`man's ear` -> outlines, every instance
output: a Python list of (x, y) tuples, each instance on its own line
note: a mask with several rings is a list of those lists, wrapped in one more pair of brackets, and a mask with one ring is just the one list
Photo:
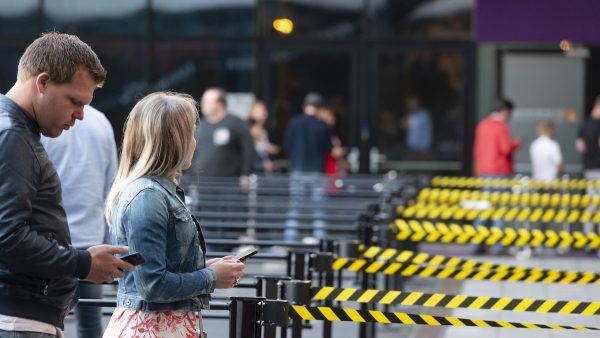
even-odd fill
[(36, 86), (37, 90), (41, 93), (44, 93), (49, 83), (50, 79), (49, 73), (43, 72), (39, 74), (38, 74), (36, 78)]

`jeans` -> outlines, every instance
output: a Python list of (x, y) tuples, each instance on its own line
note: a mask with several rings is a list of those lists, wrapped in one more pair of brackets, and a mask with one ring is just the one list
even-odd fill
[[(509, 189), (503, 188), (494, 188), (490, 186), (484, 186), (481, 191), (494, 192), (504, 192), (509, 191)], [(499, 178), (503, 179), (512, 177), (509, 175), (481, 175), (480, 177), (486, 180), (490, 180)], [(501, 252), (504, 248), (504, 246), (498, 242), (492, 246), (490, 250), (492, 254), (497, 254)], [(474, 245), (473, 248), (474, 253), (481, 253), (485, 246), (485, 238), (482, 243)], [(502, 217), (497, 220), (491, 222), (494, 222), (489, 226), (494, 226), (503, 229), (504, 227), (504, 221)], [(478, 218), (473, 221), (473, 226), (477, 228), (483, 226), (487, 226), (483, 220)], [(502, 207), (502, 205), (492, 206), (497, 209)]]
[[(600, 180), (600, 169), (584, 169), (584, 178), (587, 180)], [(590, 220), (583, 225), (583, 231), (586, 233), (595, 232), (593, 233), (598, 233), (597, 225)], [(600, 190), (595, 188), (595, 184), (591, 187), (588, 183), (588, 187), (586, 189), (586, 193), (591, 197), (600, 195)], [(595, 207), (591, 206), (587, 206), (586, 211), (593, 213), (591, 214), (598, 212)]]
[[(83, 307), (79, 306), (75, 309), (77, 321), (77, 330), (79, 338), (101, 338), (103, 334), (102, 315), (102, 307), (89, 307), (87, 306)], [(103, 299), (103, 292), (102, 285), (88, 284), (80, 283), (80, 299)]]
[(0, 330), (0, 338), (52, 338), (56, 337), (56, 335), (45, 333), (36, 332), (24, 331), (8, 331)]
[(290, 176), (289, 187), (289, 192), (290, 196), (286, 224), (285, 222), (284, 240), (287, 242), (296, 242), (299, 238), (299, 233), (298, 229), (299, 225), (298, 219), (299, 213), (298, 206), (306, 204), (306, 189), (310, 194), (310, 201), (312, 206), (313, 226), (313, 237), (323, 240), (326, 236), (326, 225), (324, 219), (324, 213), (320, 206), (322, 206), (326, 200), (325, 191), (327, 183), (327, 179), (324, 174), (315, 172), (311, 173), (296, 172), (292, 172)]

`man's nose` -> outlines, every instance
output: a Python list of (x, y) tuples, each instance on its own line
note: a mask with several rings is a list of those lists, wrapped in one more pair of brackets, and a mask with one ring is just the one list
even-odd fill
[(83, 107), (75, 111), (73, 116), (77, 119), (79, 120), (83, 120), (84, 116), (84, 109)]

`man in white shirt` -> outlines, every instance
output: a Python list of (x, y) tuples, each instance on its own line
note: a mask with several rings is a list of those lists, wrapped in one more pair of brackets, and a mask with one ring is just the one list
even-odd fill
[[(42, 136), (40, 140), (54, 165), (61, 181), (62, 197), (70, 231), (72, 244), (76, 248), (85, 250), (90, 247), (104, 243), (106, 225), (104, 215), (104, 208), (105, 200), (115, 177), (118, 165), (116, 144), (113, 129), (109, 121), (103, 113), (86, 104), (84, 108), (85, 119), (81, 121), (68, 132), (56, 138)], [(101, 338), (103, 331), (101, 307), (78, 307), (76, 311), (78, 334), (78, 338)], [(80, 285), (80, 299), (102, 299), (102, 285), (87, 283)]]
[(530, 147), (530, 153), (532, 168), (532, 178), (537, 180), (550, 181), (557, 179), (559, 174), (562, 172), (562, 156), (559, 144), (552, 138), (553, 134), (553, 125), (551, 121), (540, 121), (536, 127), (539, 136), (532, 143)]

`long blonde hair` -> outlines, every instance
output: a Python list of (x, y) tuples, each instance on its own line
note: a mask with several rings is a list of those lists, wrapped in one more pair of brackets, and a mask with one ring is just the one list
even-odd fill
[(105, 210), (106, 221), (111, 225), (112, 212), (124, 188), (133, 181), (144, 176), (154, 176), (165, 175), (180, 172), (185, 164), (195, 126), (198, 120), (198, 112), (195, 100), (190, 95), (170, 92), (157, 92), (148, 95), (141, 99), (133, 108), (126, 121), (121, 156), (116, 178), (108, 195)]

